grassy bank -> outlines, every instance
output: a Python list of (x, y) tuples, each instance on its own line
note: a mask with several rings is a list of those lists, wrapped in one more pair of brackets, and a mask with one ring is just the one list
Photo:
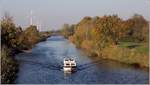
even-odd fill
[(136, 43), (137, 46), (135, 46), (135, 43), (123, 42), (125, 43), (120, 43), (120, 45), (106, 47), (103, 51), (102, 54), (103, 52), (103, 58), (111, 59), (114, 60), (125, 63), (134, 65), (140, 67), (149, 67), (149, 51), (148, 44), (144, 43)]
[[(141, 43), (125, 42), (121, 42), (117, 45), (112, 45), (104, 48), (103, 50), (99, 51), (98, 51), (94, 48), (92, 48), (92, 43), (88, 42), (85, 43), (87, 44), (83, 43), (82, 45), (78, 46), (77, 47), (81, 49), (88, 55), (92, 57), (97, 57), (105, 59), (108, 59), (124, 63), (132, 65), (138, 67), (146, 67), (146, 68), (148, 67), (149, 69), (149, 49), (148, 45), (149, 47), (148, 43)], [(75, 45), (77, 44), (75, 43), (74, 43)]]

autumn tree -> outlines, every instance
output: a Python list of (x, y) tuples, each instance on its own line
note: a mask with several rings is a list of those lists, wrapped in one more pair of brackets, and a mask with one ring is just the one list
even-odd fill
[(20, 35), (20, 39), (19, 37), (20, 41), (22, 41), (23, 47), (26, 49), (28, 49), (34, 46), (35, 43), (36, 45), (37, 41), (38, 43), (40, 39), (40, 35), (38, 31), (36, 26), (32, 25), (30, 26), (27, 28), (26, 28), (25, 32), (24, 30), (21, 37)]
[(22, 31), (22, 28), (20, 27), (17, 28), (15, 25), (11, 16), (8, 15), (10, 14), (5, 14), (5, 15), (2, 20), (1, 23), (1, 43), (6, 45), (10, 48), (14, 48), (17, 49), (17, 47), (22, 43), (17, 41), (18, 37)]
[(137, 42), (143, 41), (147, 41), (148, 39), (148, 33), (149, 35), (148, 30), (149, 30), (148, 25), (148, 21), (145, 20), (143, 16), (136, 14), (134, 16), (126, 21), (128, 24), (127, 23), (128, 27), (128, 31), (126, 32), (129, 32), (125, 35), (128, 36), (125, 38), (128, 38), (132, 41), (136, 42), (139, 41)]
[[(69, 35), (69, 40), (76, 44), (77, 47), (83, 48), (87, 50), (94, 50), (100, 57), (102, 53), (101, 53), (104, 48), (109, 46), (112, 45), (117, 45), (122, 41), (126, 41), (139, 42), (148, 41), (148, 23), (144, 18), (143, 16), (135, 14), (132, 18), (127, 19), (129, 20), (124, 20), (120, 18), (116, 15), (112, 15), (106, 16), (106, 15), (102, 17), (97, 16), (93, 18), (88, 16), (83, 18), (76, 26), (75, 29), (69, 28), (71, 27), (67, 24), (68, 25), (64, 25), (64, 29), (63, 31), (68, 37)], [(68, 30), (74, 30), (74, 32), (70, 31)]]

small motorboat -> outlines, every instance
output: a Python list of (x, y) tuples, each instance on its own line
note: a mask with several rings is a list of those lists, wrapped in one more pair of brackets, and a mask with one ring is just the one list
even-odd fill
[(64, 64), (63, 69), (65, 73), (72, 72), (74, 71), (76, 67), (76, 63), (74, 59), (70, 58), (65, 58), (64, 60)]

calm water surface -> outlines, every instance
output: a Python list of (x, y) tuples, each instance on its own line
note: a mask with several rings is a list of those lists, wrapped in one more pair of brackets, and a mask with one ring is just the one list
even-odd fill
[[(17, 75), (18, 76), (15, 82), (19, 84), (69, 84), (102, 84), (109, 83), (113, 84), (118, 83), (140, 83), (140, 84), (144, 83), (148, 83), (149, 78), (148, 74), (150, 74), (146, 70), (139, 68), (135, 68), (131, 66), (117, 62), (109, 60), (102, 60), (93, 57), (93, 58), (87, 56), (78, 49), (71, 43), (67, 40), (65, 39), (61, 36), (52, 36), (47, 39), (47, 41), (41, 42), (39, 43), (33, 48), (31, 53), (22, 53), (18, 54), (15, 58), (18, 60), (20, 67), (19, 66), (19, 71)], [(62, 70), (63, 63), (63, 59), (67, 57), (70, 57), (75, 59), (77, 63), (77, 70), (75, 73), (69, 74), (64, 74)]]

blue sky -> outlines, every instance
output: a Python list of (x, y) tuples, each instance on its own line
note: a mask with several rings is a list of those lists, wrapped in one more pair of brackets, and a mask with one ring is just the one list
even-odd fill
[(1, 18), (5, 12), (7, 12), (12, 16), (14, 20), (17, 25), (20, 25), (25, 28), (26, 27), (29, 25), (29, 21), (30, 13), (31, 9), (33, 12), (33, 23), (35, 24), (40, 23), (41, 25), (41, 29), (39, 30), (44, 30), (59, 29), (65, 23), (71, 24), (75, 24), (79, 22), (84, 16), (92, 16), (90, 17), (99, 16), (115, 14), (118, 14), (121, 18), (126, 19), (132, 16), (136, 13), (143, 15), (146, 19), (150, 21), (150, 0), (0, 0), (0, 14)]

